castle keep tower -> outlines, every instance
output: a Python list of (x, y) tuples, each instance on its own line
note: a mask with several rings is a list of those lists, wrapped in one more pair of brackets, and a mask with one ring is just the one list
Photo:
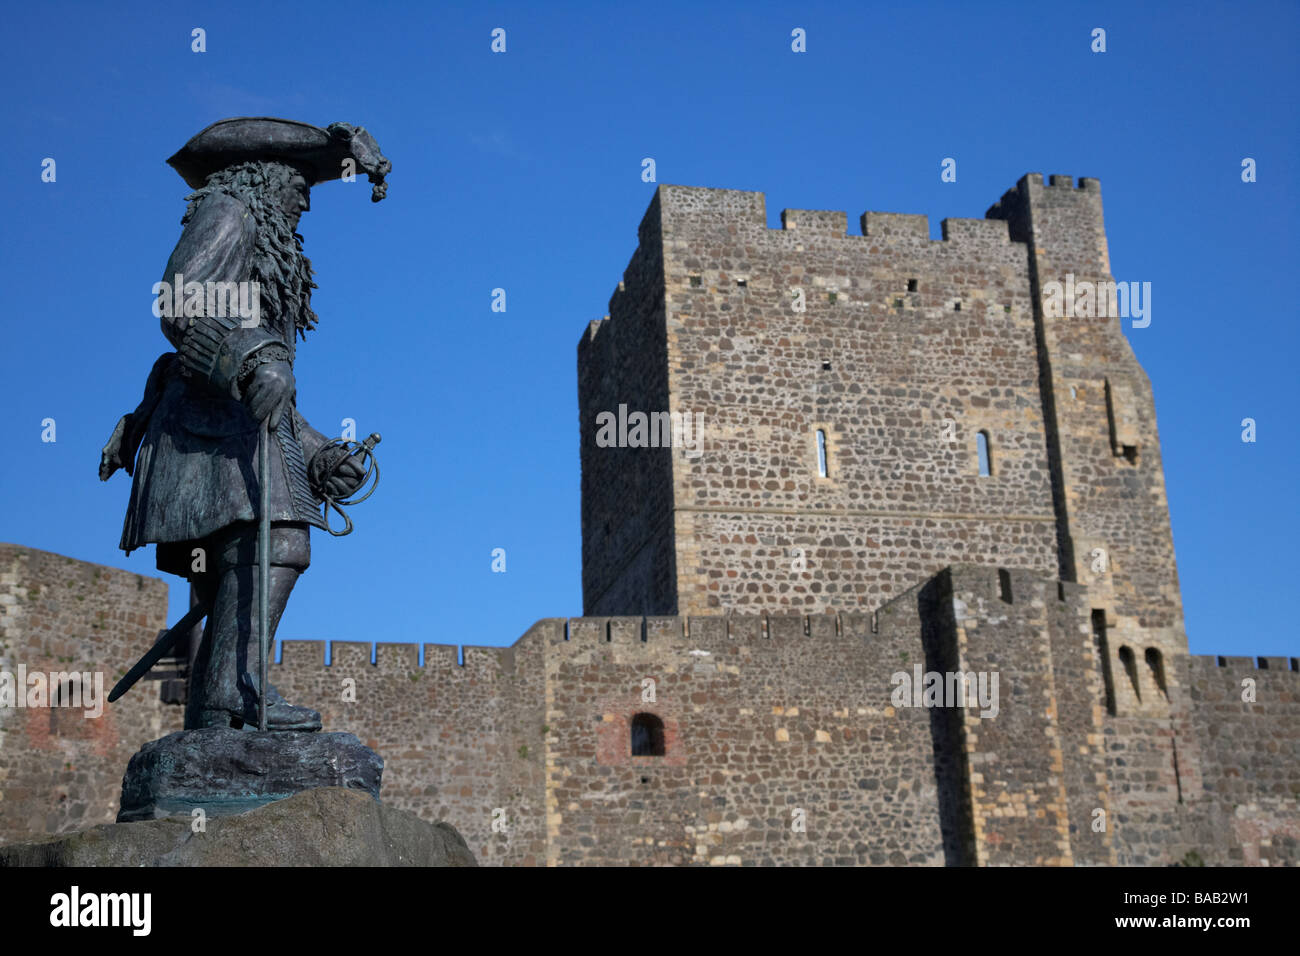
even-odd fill
[[(1109, 624), (1158, 629), (1161, 649), (1186, 651), (1151, 390), (1115, 318), (1049, 318), (1042, 307), (1043, 286), (1052, 280), (1111, 281), (1098, 182), (1030, 174), (982, 219), (945, 219), (940, 240), (931, 240), (926, 216), (868, 212), (861, 216), (861, 235), (848, 235), (843, 212), (783, 210), (781, 230), (768, 229), (763, 194), (660, 185), (641, 224), (638, 248), (610, 304), (610, 317), (591, 324), (579, 345), (584, 603), (586, 614), (871, 611), (948, 565), (961, 563), (1027, 569), (1090, 585)], [(602, 447), (597, 416), (639, 412), (703, 416), (701, 448)]]
[[(951, 858), (1105, 863), (1116, 859), (1110, 837), (1082, 840), (1078, 830), (1097, 807), (1128, 822), (1119, 857), (1144, 860), (1146, 835), (1174, 825), (1185, 795), (1200, 792), (1202, 758), (1189, 692), (1192, 684), (1151, 388), (1123, 333), (1097, 180), (1028, 174), (980, 219), (945, 219), (936, 241), (924, 216), (866, 212), (853, 236), (842, 211), (783, 210), (780, 229), (768, 229), (763, 194), (660, 185), (640, 226), (638, 246), (604, 318), (591, 324), (579, 343), (584, 609), (587, 615), (769, 615), (920, 612), (933, 639), (926, 658), (951, 670), (997, 670), (1026, 686), (1040, 684), (1044, 705), (986, 724), (965, 714), (948, 727), (950, 750), (1000, 762), (1006, 775), (989, 789), (973, 766), (950, 766), (947, 834), (967, 833)], [(988, 843), (982, 836), (1003, 814), (991, 801), (1011, 796), (1045, 812), (1046, 825)], [(656, 417), (695, 425), (680, 448), (654, 426)], [(1124, 759), (1105, 757), (1107, 734)]]

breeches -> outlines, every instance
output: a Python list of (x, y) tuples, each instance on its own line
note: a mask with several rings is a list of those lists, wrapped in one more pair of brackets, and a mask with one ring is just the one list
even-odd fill
[[(161, 544), (157, 545), (156, 564), (160, 571), (185, 577), (197, 584), (204, 575), (194, 569), (200, 557), (194, 552), (201, 551), (206, 573), (212, 574), (234, 567), (253, 566), (259, 563), (257, 551), (259, 528), (255, 522), (239, 522), (200, 540)], [(270, 562), (271, 566), (291, 568), (301, 573), (310, 565), (310, 547), (309, 526), (301, 523), (273, 522), (270, 528)]]

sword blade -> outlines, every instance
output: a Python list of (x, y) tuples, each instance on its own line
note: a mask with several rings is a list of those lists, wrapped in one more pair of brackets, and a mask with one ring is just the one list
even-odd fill
[(107, 698), (110, 703), (120, 698), (140, 679), (195, 625), (207, 615), (209, 608), (202, 604), (196, 604), (173, 626), (155, 642), (153, 646), (127, 673), (114, 687)]

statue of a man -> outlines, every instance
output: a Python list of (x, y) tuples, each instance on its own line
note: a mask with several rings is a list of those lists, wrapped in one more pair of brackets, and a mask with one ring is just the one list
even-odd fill
[[(193, 188), (180, 237), (156, 291), (163, 333), (175, 348), (155, 361), (140, 407), (122, 419), (104, 452), (99, 475), (105, 480), (120, 466), (135, 477), (121, 541), (124, 552), (155, 543), (157, 569), (187, 577), (208, 618), (190, 677), (185, 728), (258, 726), (259, 683), (253, 674), (259, 654), (258, 451), (263, 422), (269, 427), (270, 576), (268, 609), (271, 640), (297, 578), (310, 564), (309, 528), (327, 528), (321, 509), (325, 494), (337, 499), (353, 492), (365, 475), (358, 459), (344, 458), (321, 487), (312, 486), (312, 460), (328, 441), (297, 412), (294, 366), (296, 340), (317, 324), (311, 306), (312, 270), (296, 230), (314, 184), (366, 172), (372, 184), (372, 201), (383, 199), (390, 164), (366, 130), (340, 123), (324, 129), (284, 119), (246, 118), (221, 121), (199, 133), (168, 161)], [(269, 686), (266, 701), (268, 730), (320, 730), (320, 714), (288, 702)]]

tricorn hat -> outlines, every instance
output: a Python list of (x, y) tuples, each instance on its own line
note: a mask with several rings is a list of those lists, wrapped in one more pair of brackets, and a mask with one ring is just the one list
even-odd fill
[(382, 155), (375, 140), (365, 129), (345, 123), (335, 123), (324, 129), (297, 121), (266, 117), (245, 117), (221, 120), (200, 131), (167, 161), (191, 188), (201, 188), (211, 174), (235, 164), (257, 160), (279, 160), (299, 166), (314, 183), (339, 179), (346, 173), (345, 162), (351, 159), (356, 171), (365, 172), (372, 185), (372, 201), (377, 202), (385, 197), (387, 186), (383, 178), (392, 170), (391, 162)]

